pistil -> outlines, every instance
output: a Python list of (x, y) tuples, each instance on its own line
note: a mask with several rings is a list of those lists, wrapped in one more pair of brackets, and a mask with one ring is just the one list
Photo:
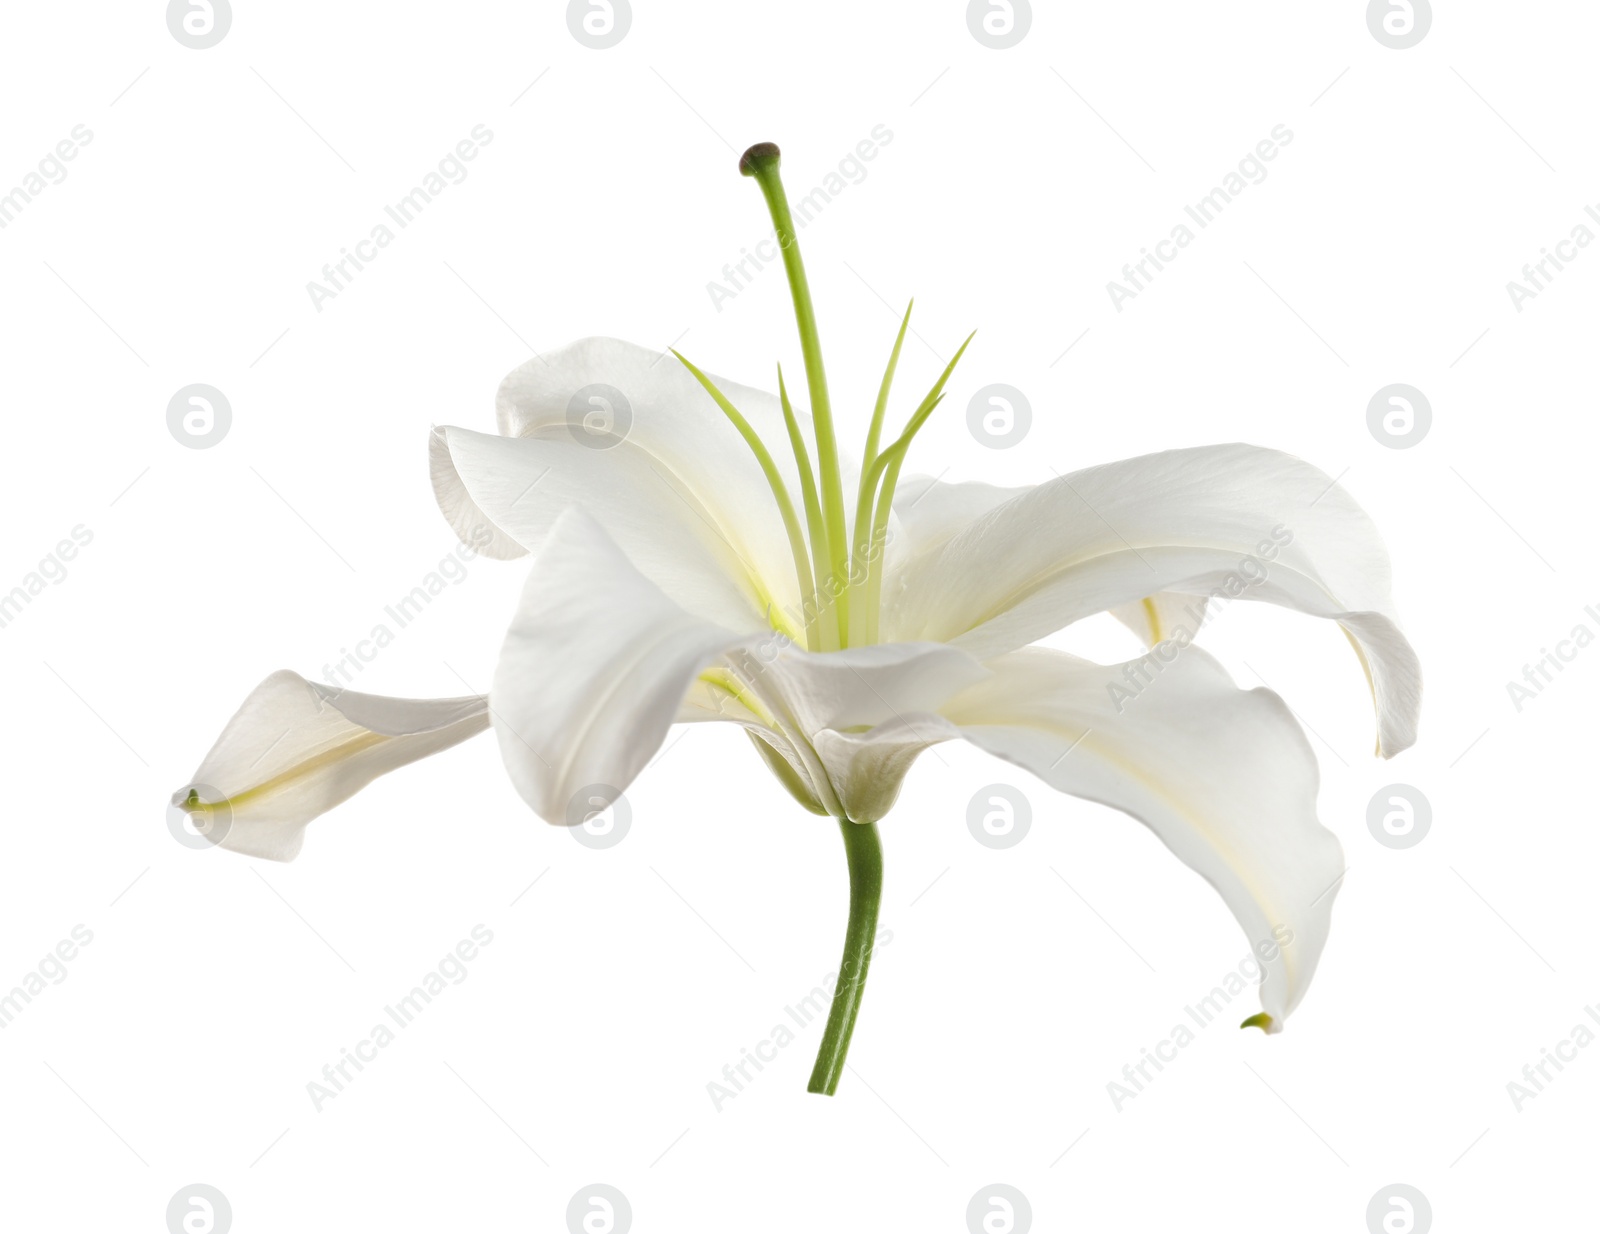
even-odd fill
[(823, 652), (877, 643), (884, 553), (893, 498), (904, 457), (915, 434), (941, 400), (944, 387), (971, 338), (970, 334), (894, 443), (880, 452), (879, 445), (891, 387), (909, 323), (910, 303), (902, 321), (878, 393), (865, 443), (853, 531), (847, 526), (838, 453), (815, 313), (790, 209), (779, 173), (780, 151), (774, 143), (760, 143), (749, 148), (739, 162), (741, 173), (757, 180), (769, 210), (783, 258), (804, 359), (817, 455), (815, 473), (779, 368), (780, 399), (802, 489), (807, 528), (802, 536), (791, 497), (770, 455), (745, 418), (698, 368), (678, 356), (741, 433), (760, 464), (778, 505), (791, 546), (802, 605), (805, 648)]
[(789, 285), (804, 361), (816, 443), (822, 519), (826, 543), (820, 555), (828, 564), (829, 582), (823, 589), (829, 596), (838, 595), (833, 609), (841, 645), (849, 645), (848, 590), (850, 544), (847, 532), (838, 452), (815, 313), (794, 224), (779, 172), (780, 150), (774, 143), (760, 143), (749, 148), (739, 161), (742, 174), (755, 178), (766, 201), (780, 248)]

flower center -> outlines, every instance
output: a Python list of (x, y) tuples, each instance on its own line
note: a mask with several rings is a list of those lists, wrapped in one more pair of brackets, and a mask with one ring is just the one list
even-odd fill
[(790, 544), (801, 600), (806, 649), (825, 651), (878, 642), (884, 555), (894, 494), (910, 442), (942, 400), (944, 387), (973, 336), (969, 335), (893, 443), (880, 450), (881, 433), (894, 373), (909, 323), (909, 303), (881, 383), (865, 445), (853, 527), (847, 527), (839, 457), (815, 313), (791, 213), (779, 173), (780, 151), (773, 143), (761, 143), (748, 149), (740, 160), (740, 172), (757, 180), (769, 209), (790, 289), (803, 357), (814, 434), (815, 466), (790, 402), (780, 365), (778, 373), (779, 389), (790, 444), (797, 466), (806, 525), (803, 532), (784, 478), (757, 432), (707, 376), (679, 353), (673, 353), (698, 380), (747, 443), (762, 469), (780, 512)]

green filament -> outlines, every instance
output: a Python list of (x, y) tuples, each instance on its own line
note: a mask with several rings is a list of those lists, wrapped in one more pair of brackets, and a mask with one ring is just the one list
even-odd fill
[(862, 472), (858, 504), (869, 501), (871, 495), (867, 490), (867, 474), (878, 454), (881, 432), (891, 386), (915, 301), (911, 300), (908, 305), (893, 347), (880, 387), (866, 441), (861, 467)]
[[(789, 540), (803, 602), (811, 612), (816, 603), (811, 574), (811, 565), (793, 504), (782, 477), (766, 447), (745, 418), (702, 371), (675, 349), (672, 352), (710, 395), (744, 439), (759, 463), (779, 508)], [(773, 617), (769, 608), (769, 620)]]
[(855, 597), (865, 592), (869, 577), (862, 572), (869, 569), (870, 553), (882, 551), (882, 544), (867, 545), (866, 537), (873, 507), (873, 465), (878, 456), (882, 427), (892, 383), (915, 300), (909, 302), (881, 382), (864, 449), (857, 498), (853, 551), (849, 584), (853, 600), (850, 606), (850, 640), (853, 645), (867, 641), (866, 632), (870, 622), (864, 603), (854, 602)]
[[(879, 495), (871, 532), (872, 553), (868, 559), (863, 607), (865, 611), (864, 640), (869, 645), (878, 641), (884, 559), (889, 517), (903, 461), (916, 434), (943, 399), (945, 386), (976, 332), (964, 341), (912, 417), (899, 439), (875, 460), (871, 472), (882, 471), (882, 490)], [(866, 489), (868, 477), (864, 477), (862, 486)]]
[(826, 536), (810, 459), (787, 393), (780, 363), (778, 370), (780, 399), (793, 453), (798, 467), (811, 550), (812, 569), (815, 581), (810, 603), (804, 615), (808, 649), (813, 650), (834, 650), (839, 648), (837, 626), (832, 620), (819, 622), (826, 584), (823, 564), (826, 559)]

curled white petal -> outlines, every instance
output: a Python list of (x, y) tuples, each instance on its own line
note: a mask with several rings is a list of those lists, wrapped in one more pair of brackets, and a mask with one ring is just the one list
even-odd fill
[[(927, 497), (947, 515), (925, 534), (932, 547), (910, 561), (885, 594), (894, 599), (883, 625), (898, 639), (949, 641), (985, 659), (1026, 645), (1074, 621), (1163, 593), (1269, 601), (1339, 622), (1354, 640), (1370, 681), (1377, 710), (1380, 752), (1388, 757), (1414, 743), (1421, 690), (1420, 665), (1400, 629), (1390, 592), (1390, 565), (1381, 537), (1353, 499), (1320, 470), (1288, 455), (1243, 444), (1168, 451), (1087, 469), (1038, 485), (990, 505), (1002, 490)], [(963, 530), (949, 531), (958, 508), (982, 510)]]
[(587, 812), (608, 804), (621, 794), (659, 747), (697, 676), (742, 636), (686, 612), (639, 572), (597, 522), (579, 507), (561, 516), (535, 561), (502, 648), (490, 694), (493, 723), (509, 775), (521, 795), (540, 816), (552, 823), (580, 823)]
[(988, 669), (962, 650), (940, 644), (884, 644), (816, 655), (784, 642), (765, 658), (739, 651), (726, 659), (778, 730), (790, 738), (802, 759), (813, 758), (812, 776), (829, 813), (858, 822), (874, 822), (886, 814), (897, 797), (906, 772), (922, 749), (957, 735), (937, 713), (943, 702), (990, 675)]
[(1208, 618), (1208, 600), (1203, 596), (1187, 595), (1180, 592), (1161, 592), (1111, 608), (1110, 612), (1150, 647), (1177, 637), (1188, 643), (1197, 634)]
[(1305, 738), (1283, 701), (1267, 689), (1239, 690), (1213, 658), (1191, 645), (1153, 668), (1141, 659), (1132, 673), (1034, 647), (989, 662), (995, 676), (951, 701), (943, 713), (973, 743), (1034, 773), (1058, 790), (1121, 809), (1147, 825), (1178, 857), (1215, 887), (1243, 928), (1262, 974), (1260, 997), (1270, 1031), (1276, 1031), (1306, 992), (1327, 938), (1332, 903), (1344, 865), (1339, 841), (1317, 819), (1318, 766)]
[(174, 806), (188, 810), (222, 848), (287, 862), (299, 852), (306, 824), (342, 802), (382, 774), (456, 744), (488, 728), (487, 699), (483, 696), (430, 700), (402, 699), (355, 693), (308, 681), (292, 671), (282, 670), (269, 676), (248, 696), (186, 786), (173, 795)]
[(747, 631), (765, 626), (764, 613), (799, 609), (798, 592), (787, 541), (779, 526), (776, 541), (767, 540), (762, 518), (740, 519), (736, 511), (684, 486), (674, 474), (628, 443), (600, 452), (569, 439), (513, 438), (445, 426), (433, 432), (433, 470), (441, 507), (463, 541), (485, 524), (493, 529), (496, 544), (506, 542), (535, 553), (542, 549), (563, 513), (580, 504), (639, 569), (681, 606), (709, 620)]

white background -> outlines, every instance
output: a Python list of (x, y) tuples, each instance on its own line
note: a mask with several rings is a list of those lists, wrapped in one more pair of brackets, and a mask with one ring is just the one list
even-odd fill
[[(1379, 44), (1359, 3), (1041, 5), (1023, 42), (995, 52), (969, 34), (962, 3), (636, 4), (628, 37), (604, 52), (577, 42), (558, 3), (434, 6), (239, 2), (225, 40), (193, 51), (169, 35), (160, 3), (9, 7), (0, 59), (0, 192), (10, 191), (79, 123), (94, 139), (0, 234), (8, 424), (0, 592), (18, 583), (80, 523), (94, 540), (1, 634), (10, 812), (0, 929), (0, 989), (17, 982), (80, 922), (94, 939), (0, 1036), (7, 1224), (19, 1229), (162, 1231), (169, 1197), (198, 1181), (227, 1194), (236, 1231), (562, 1230), (573, 1193), (598, 1180), (627, 1194), (637, 1231), (965, 1229), (968, 1199), (996, 1181), (1026, 1194), (1036, 1229), (1364, 1229), (1373, 1194), (1399, 1181), (1425, 1193), (1438, 1231), (1573, 1228), (1589, 1198), (1600, 1049), (1585, 1050), (1518, 1112), (1505, 1087), (1600, 1001), (1594, 961), (1593, 648), (1518, 713), (1505, 686), (1600, 604), (1592, 540), (1597, 252), (1589, 249), (1518, 313), (1505, 287), (1600, 202), (1593, 124), (1594, 6), (1452, 3), (1409, 51)], [(798, 810), (730, 728), (678, 737), (629, 792), (634, 827), (620, 846), (593, 852), (528, 813), (484, 738), (383, 779), (313, 828), (288, 867), (176, 844), (163, 810), (253, 684), (279, 666), (316, 678), (452, 549), (424, 469), (431, 422), (490, 429), (497, 381), (537, 349), (596, 332), (683, 350), (707, 369), (766, 386), (775, 359), (800, 368), (782, 280), (774, 268), (717, 311), (705, 286), (767, 230), (758, 192), (734, 167), (748, 143), (779, 141), (792, 192), (817, 184), (880, 123), (894, 140), (803, 235), (843, 434), (855, 449), (904, 299), (918, 297), (902, 388), (924, 387), (969, 328), (981, 331), (913, 460), (920, 471), (1013, 484), (1162, 447), (1240, 440), (1290, 450), (1342, 478), (1389, 540), (1398, 602), (1428, 677), (1421, 742), (1389, 765), (1374, 759), (1367, 687), (1337, 628), (1263, 606), (1232, 605), (1205, 636), (1244, 687), (1271, 683), (1304, 720), (1323, 766), (1321, 809), (1350, 865), (1315, 985), (1280, 1037), (1212, 1025), (1120, 1113), (1106, 1088), (1247, 953), (1224, 904), (1140, 826), (954, 745), (923, 757), (887, 822), (882, 947), (838, 1097), (806, 1096), (815, 1027), (718, 1112), (706, 1088), (837, 963), (847, 884), (835, 826)], [(429, 697), (484, 689), (525, 565), (481, 561), (361, 673), (359, 690)], [(448, 992), (319, 1114), (305, 1088), (478, 923), (495, 939)], [(1105, 287), (1281, 123), (1295, 140), (1145, 293), (1115, 310)], [(426, 213), (319, 313), (305, 289), (479, 123), (494, 140)], [(1017, 783), (1033, 802), (1033, 829), (1014, 849), (983, 848), (966, 829), (967, 800), (991, 782)], [(983, 449), (963, 423), (971, 393), (993, 381), (1025, 391), (1035, 420), (1022, 447)], [(1435, 420), (1420, 446), (1391, 450), (1367, 431), (1367, 400), (1392, 381), (1424, 390)], [(219, 446), (188, 450), (166, 428), (168, 398), (194, 381), (225, 392), (234, 423)], [(1406, 852), (1380, 846), (1365, 825), (1368, 799), (1400, 781), (1432, 802), (1432, 832)], [(1064, 641), (1112, 660), (1136, 645), (1104, 617)]]

